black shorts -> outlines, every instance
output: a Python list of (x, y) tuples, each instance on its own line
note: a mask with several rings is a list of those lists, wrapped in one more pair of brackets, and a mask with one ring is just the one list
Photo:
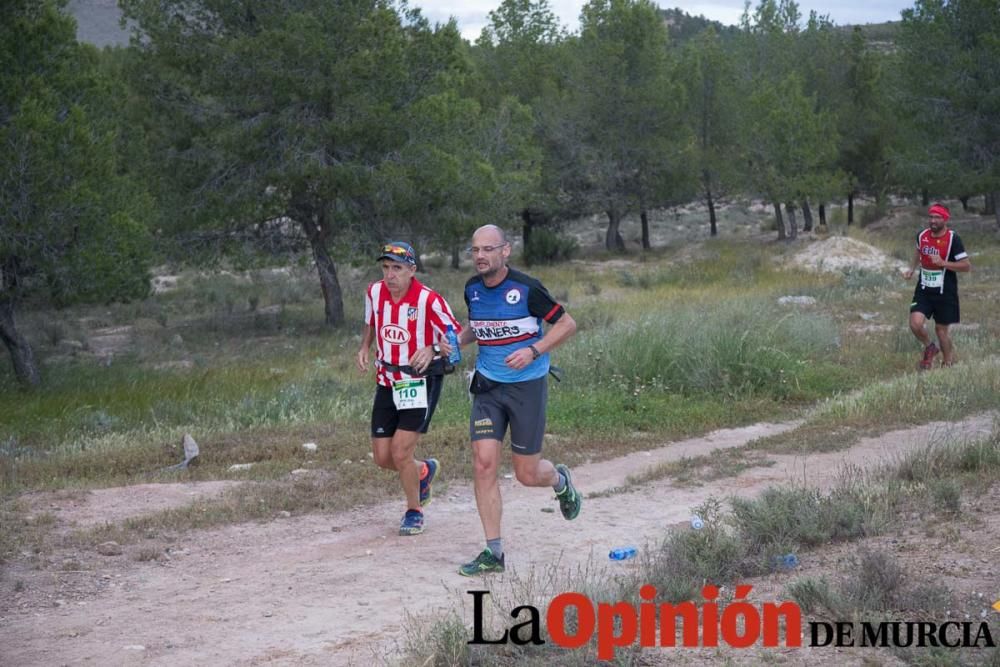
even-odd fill
[(443, 383), (443, 376), (426, 376), (428, 408), (398, 410), (394, 402), (391, 388), (381, 385), (377, 386), (373, 404), (371, 419), (371, 437), (376, 438), (389, 438), (393, 436), (397, 429), (421, 433), (426, 433), (440, 396)]
[(919, 312), (929, 319), (934, 319), (937, 325), (947, 325), (959, 323), (960, 317), (959, 299), (957, 294), (944, 293), (923, 289), (917, 285), (909, 312)]
[(516, 454), (529, 455), (539, 453), (542, 449), (545, 427), (547, 396), (547, 377), (514, 383), (499, 383), (489, 391), (474, 395), (470, 421), (470, 437), (472, 441), (488, 439), (503, 440), (508, 426), (510, 427), (512, 452)]

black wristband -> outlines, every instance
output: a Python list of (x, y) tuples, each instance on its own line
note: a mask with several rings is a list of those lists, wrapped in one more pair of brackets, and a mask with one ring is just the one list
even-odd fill
[(532, 352), (533, 356), (533, 360), (537, 360), (541, 355), (541, 354), (533, 344), (528, 346), (529, 348)]

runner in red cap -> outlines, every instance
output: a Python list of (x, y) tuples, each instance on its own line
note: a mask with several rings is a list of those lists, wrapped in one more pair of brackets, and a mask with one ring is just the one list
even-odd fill
[[(961, 240), (957, 234), (947, 227), (951, 212), (943, 204), (935, 203), (928, 209), (929, 227), (918, 234), (916, 250), (911, 266), (903, 275), (909, 280), (919, 266), (919, 278), (911, 305), (909, 323), (912, 332), (924, 346), (923, 355), (918, 367), (921, 371), (931, 369), (934, 358), (939, 352), (943, 353), (942, 366), (951, 366), (954, 362), (954, 353), (948, 327), (960, 321), (957, 273), (971, 271), (971, 265)], [(925, 328), (925, 323), (928, 318), (935, 319), (935, 331), (940, 347), (932, 341)]]

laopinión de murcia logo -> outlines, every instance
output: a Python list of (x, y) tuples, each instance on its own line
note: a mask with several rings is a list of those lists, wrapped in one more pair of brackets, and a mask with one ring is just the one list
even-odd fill
[[(637, 645), (644, 648), (694, 648), (726, 646), (741, 649), (758, 645), (768, 648), (828, 647), (899, 648), (913, 647), (970, 648), (991, 648), (996, 646), (988, 621), (885, 621), (879, 622), (809, 621), (804, 632), (801, 608), (794, 601), (766, 602), (756, 606), (746, 600), (753, 586), (737, 585), (733, 601), (718, 608), (719, 587), (707, 584), (701, 591), (704, 602), (656, 603), (656, 587), (646, 584), (639, 589), (640, 602), (595, 602), (579, 592), (564, 592), (551, 599), (544, 620), (544, 627), (553, 643), (566, 649), (579, 649), (596, 637), (597, 657), (601, 660), (613, 660), (618, 649)], [(473, 635), (469, 645), (516, 644), (544, 645), (542, 615), (534, 605), (521, 605), (509, 611), (513, 623), (497, 636), (488, 636), (484, 627), (483, 606), (488, 590), (469, 590), (468, 594), (473, 596)], [(993, 607), (1000, 613), (1000, 600)]]

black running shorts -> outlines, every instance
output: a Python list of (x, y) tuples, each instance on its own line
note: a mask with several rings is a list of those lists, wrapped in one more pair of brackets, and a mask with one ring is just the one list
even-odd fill
[(489, 391), (474, 395), (470, 421), (470, 437), (472, 441), (488, 439), (503, 441), (506, 431), (510, 427), (512, 453), (530, 456), (541, 452), (545, 428), (547, 397), (547, 377), (534, 380), (512, 383), (499, 383)]
[(393, 436), (397, 429), (421, 433), (426, 433), (440, 396), (443, 383), (443, 376), (427, 376), (428, 408), (398, 410), (395, 405), (391, 389), (382, 385), (378, 385), (375, 394), (371, 418), (371, 437), (376, 438), (389, 438)]
[(915, 291), (909, 312), (919, 312), (929, 319), (934, 319), (936, 324), (947, 325), (959, 323), (960, 317), (959, 299), (957, 294), (942, 293), (923, 289), (918, 285)]

